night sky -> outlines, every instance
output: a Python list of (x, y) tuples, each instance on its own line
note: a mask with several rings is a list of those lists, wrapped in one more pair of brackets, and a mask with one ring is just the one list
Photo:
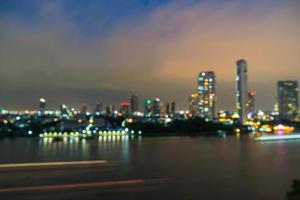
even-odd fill
[(233, 109), (235, 104), (234, 98), (235, 90), (235, 61), (241, 58), (248, 60), (249, 80), (249, 89), (257, 91), (257, 108), (271, 110), (275, 101), (277, 80), (291, 79), (300, 81), (300, 0), (232, 0), (224, 1), (204, 0), (200, 1), (190, 0), (175, 1), (167, 0), (74, 0), (49, 1), (36, 0), (0, 0), (0, 106), (9, 109), (36, 109), (40, 97), (46, 98), (48, 108), (53, 109), (64, 103), (71, 107), (80, 107), (82, 103), (86, 102), (91, 110), (98, 101), (105, 104), (112, 103), (117, 104), (122, 101), (127, 101), (130, 94), (135, 92), (142, 99), (158, 96), (163, 100), (174, 99), (182, 110), (187, 108), (188, 95), (197, 90), (197, 76), (201, 70), (214, 70), (217, 78), (218, 109)]

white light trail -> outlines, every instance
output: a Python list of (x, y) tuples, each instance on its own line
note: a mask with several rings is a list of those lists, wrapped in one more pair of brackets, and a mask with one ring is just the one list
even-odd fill
[(300, 139), (300, 134), (292, 134), (288, 135), (278, 135), (262, 136), (254, 138), (254, 140), (260, 141), (269, 140), (285, 140), (296, 139)]

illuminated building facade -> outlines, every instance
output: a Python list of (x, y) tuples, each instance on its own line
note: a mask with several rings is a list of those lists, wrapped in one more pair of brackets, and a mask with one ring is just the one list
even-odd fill
[(61, 104), (63, 105), (60, 105), (60, 117), (63, 118), (67, 118), (68, 116), (68, 109), (66, 105), (65, 104)]
[(44, 98), (40, 98), (39, 103), (39, 113), (40, 115), (44, 115), (45, 114), (46, 106), (46, 100)]
[(255, 112), (255, 100), (256, 92), (254, 91), (252, 91), (248, 93), (248, 97), (247, 108), (247, 113), (253, 115)]
[(198, 87), (199, 101), (198, 105), (199, 113), (200, 117), (208, 118), (209, 119), (213, 119), (215, 116), (216, 93), (215, 87), (216, 85), (215, 73), (211, 71), (205, 71), (207, 72), (202, 72), (199, 74), (198, 81)]
[(279, 115), (280, 119), (289, 120), (294, 120), (297, 116), (299, 108), (298, 95), (298, 82), (296, 81), (279, 81), (278, 84), (278, 101)]
[(247, 110), (248, 96), (248, 84), (247, 65), (247, 61), (242, 59), (236, 62), (237, 68), (236, 87), (236, 106), (239, 116), (239, 121), (241, 124), (245, 124), (247, 120), (247, 116), (248, 112)]
[(145, 105), (144, 110), (145, 114), (150, 115), (152, 111), (152, 103), (151, 99), (147, 99), (145, 102)]
[(124, 102), (120, 103), (120, 113), (122, 113), (124, 115), (128, 115), (129, 113), (129, 109), (130, 105), (129, 102)]
[(198, 107), (199, 103), (199, 94), (197, 93), (192, 93), (189, 97), (189, 111), (190, 115), (194, 117), (199, 115), (199, 111)]
[(152, 114), (155, 115), (160, 115), (161, 111), (161, 102), (159, 98), (154, 98), (152, 101)]
[(138, 96), (136, 95), (131, 95), (130, 100), (130, 112), (133, 113), (138, 112), (139, 110)]

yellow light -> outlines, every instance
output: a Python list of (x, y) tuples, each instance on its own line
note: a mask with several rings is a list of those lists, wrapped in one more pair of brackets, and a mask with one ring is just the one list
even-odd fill
[(236, 113), (232, 115), (232, 118), (235, 119), (239, 118), (239, 115)]

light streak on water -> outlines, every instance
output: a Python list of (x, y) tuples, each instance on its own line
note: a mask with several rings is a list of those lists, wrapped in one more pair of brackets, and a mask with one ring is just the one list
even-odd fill
[(84, 165), (101, 164), (105, 164), (109, 162), (105, 160), (90, 160), (88, 161), (74, 161), (56, 162), (42, 162), (24, 163), (14, 163), (4, 164), (0, 164), (0, 168), (12, 168), (29, 167), (41, 167), (58, 166), (62, 166), (79, 165)]

